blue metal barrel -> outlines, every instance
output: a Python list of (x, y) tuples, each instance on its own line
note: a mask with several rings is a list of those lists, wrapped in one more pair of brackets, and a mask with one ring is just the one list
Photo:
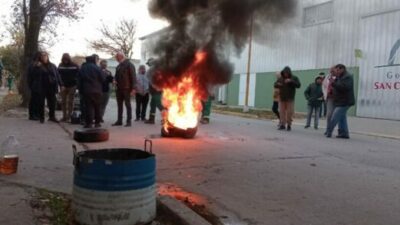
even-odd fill
[(146, 150), (146, 145), (149, 144), (151, 150), (151, 142), (146, 140), (145, 144), (145, 151), (136, 149), (112, 149), (92, 150), (74, 153), (74, 179), (72, 207), (74, 217), (76, 221), (82, 225), (129, 225), (144, 224), (152, 221), (156, 215), (156, 198), (155, 175), (156, 164), (155, 155), (150, 151)]

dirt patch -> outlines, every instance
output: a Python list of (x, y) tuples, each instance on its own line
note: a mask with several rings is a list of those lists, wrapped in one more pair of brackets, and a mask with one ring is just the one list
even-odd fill
[[(32, 198), (30, 204), (33, 210), (36, 221), (40, 224), (57, 225), (80, 225), (74, 221), (71, 209), (71, 196), (65, 194), (47, 191), (48, 190), (39, 189), (36, 194)], [(157, 203), (157, 216), (155, 220), (147, 225), (181, 225), (166, 211)]]
[(21, 106), (22, 101), (21, 96), (17, 94), (8, 94), (2, 98), (0, 105), (0, 114), (3, 114), (8, 111), (17, 108), (20, 104)]

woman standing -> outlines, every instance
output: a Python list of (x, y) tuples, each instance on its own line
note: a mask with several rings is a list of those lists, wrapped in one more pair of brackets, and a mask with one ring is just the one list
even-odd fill
[(32, 82), (31, 89), (37, 99), (36, 102), (32, 103), (37, 104), (38, 110), (38, 115), (41, 123), (44, 123), (45, 115), (45, 100), (49, 109), (49, 121), (59, 123), (55, 115), (56, 95), (58, 92), (59, 87), (63, 88), (62, 82), (58, 73), (56, 66), (49, 61), (48, 53), (44, 52), (40, 52), (39, 59), (35, 62), (30, 70), (31, 84)]

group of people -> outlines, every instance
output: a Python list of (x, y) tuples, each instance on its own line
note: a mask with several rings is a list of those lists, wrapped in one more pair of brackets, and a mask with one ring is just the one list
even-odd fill
[[(126, 109), (126, 121), (125, 126), (132, 126), (132, 117), (131, 96), (135, 94), (136, 100), (136, 121), (144, 121), (149, 124), (154, 124), (156, 109), (162, 110), (161, 97), (161, 91), (152, 86), (146, 74), (146, 66), (140, 65), (137, 75), (135, 67), (121, 52), (117, 53), (115, 57), (119, 64), (116, 69), (115, 77), (107, 68), (107, 60), (99, 60), (99, 56), (95, 54), (86, 57), (86, 62), (79, 66), (73, 62), (68, 53), (63, 54), (61, 61), (58, 67), (51, 63), (46, 52), (41, 51), (36, 54), (27, 72), (28, 83), (31, 93), (31, 98), (29, 106), (29, 120), (38, 120), (43, 124), (45, 120), (45, 101), (49, 110), (49, 121), (55, 122), (59, 122), (55, 114), (57, 93), (61, 96), (61, 107), (63, 112), (63, 116), (60, 122), (68, 122), (73, 114), (76, 89), (79, 92), (80, 104), (79, 110), (81, 113), (82, 122), (85, 128), (100, 127), (104, 121), (103, 117), (114, 85), (118, 107), (117, 120), (112, 126), (123, 126), (123, 118), (124, 104)], [(149, 101), (150, 95), (152, 96), (151, 103), (150, 118), (145, 121), (147, 106)]]
[[(312, 116), (314, 115), (314, 128), (318, 130), (319, 122), (319, 118), (322, 113), (322, 106), (324, 106), (326, 113), (327, 127), (324, 135), (330, 139), (336, 126), (338, 126), (338, 135), (335, 137), (346, 139), (350, 138), (347, 120), (347, 112), (351, 106), (355, 105), (354, 85), (353, 76), (347, 71), (346, 66), (341, 63), (331, 68), (328, 75), (321, 73), (315, 78), (314, 82), (308, 85), (304, 92), (308, 105), (308, 109), (305, 129), (310, 128)], [(301, 84), (298, 78), (291, 71), (290, 67), (286, 67), (279, 73), (277, 73), (277, 80), (274, 85), (274, 101), (272, 110), (279, 119), (278, 129), (290, 131), (293, 120), (294, 110), (294, 104), (296, 89), (300, 88)]]

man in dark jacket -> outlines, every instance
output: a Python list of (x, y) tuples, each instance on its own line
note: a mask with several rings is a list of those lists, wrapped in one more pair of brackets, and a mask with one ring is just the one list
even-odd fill
[(76, 90), (79, 67), (77, 64), (73, 63), (71, 58), (68, 53), (64, 53), (61, 60), (61, 63), (59, 64), (58, 71), (64, 84), (64, 89), (60, 93), (62, 100), (62, 106), (63, 116), (60, 122), (66, 122), (70, 119), (73, 109), (74, 98)]
[(314, 128), (318, 130), (318, 125), (320, 112), (320, 108), (322, 105), (323, 97), (322, 86), (322, 82), (323, 78), (319, 76), (315, 78), (315, 82), (310, 84), (306, 89), (304, 93), (305, 97), (308, 102), (308, 111), (306, 124), (305, 128), (309, 128), (310, 127), (312, 114), (315, 113), (314, 122)]
[(280, 99), (279, 106), (280, 110), (281, 124), (278, 130), (283, 130), (287, 129), (290, 132), (293, 119), (294, 109), (294, 103), (296, 91), (297, 88), (300, 88), (301, 84), (298, 78), (292, 74), (290, 67), (286, 67), (281, 71), (281, 76), (275, 83), (274, 87), (280, 89)]
[(86, 58), (86, 63), (83, 64), (79, 72), (79, 90), (83, 95), (85, 103), (85, 128), (91, 128), (93, 125), (93, 118), (95, 121), (95, 127), (101, 127), (100, 123), (101, 121), (101, 101), (103, 89), (103, 82), (106, 80), (100, 68), (96, 64), (96, 57), (97, 56), (93, 55)]
[(105, 77), (105, 80), (103, 84), (103, 91), (101, 107), (101, 116), (102, 120), (100, 121), (104, 122), (103, 119), (106, 109), (110, 96), (112, 89), (112, 84), (114, 79), (111, 72), (107, 69), (107, 62), (106, 60), (102, 60), (100, 63), (100, 67)]
[(334, 109), (332, 115), (331, 121), (329, 121), (326, 136), (330, 138), (335, 127), (338, 125), (339, 134), (338, 134), (337, 138), (349, 139), (349, 133), (347, 119), (347, 112), (349, 108), (355, 104), (354, 83), (353, 76), (347, 72), (346, 66), (339, 64), (335, 68), (336, 80), (332, 83), (333, 101), (334, 105)]
[(131, 126), (132, 114), (131, 97), (134, 93), (134, 89), (136, 85), (136, 71), (134, 65), (127, 59), (123, 53), (120, 52), (116, 54), (116, 59), (119, 63), (116, 69), (115, 79), (116, 87), (116, 94), (118, 109), (118, 117), (117, 121), (112, 126), (121, 126), (123, 119), (123, 104), (125, 103), (127, 114), (126, 126), (129, 127)]

